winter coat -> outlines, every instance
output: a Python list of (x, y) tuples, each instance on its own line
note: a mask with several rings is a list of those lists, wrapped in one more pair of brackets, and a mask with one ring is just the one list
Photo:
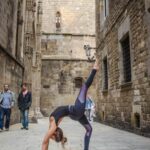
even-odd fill
[(31, 92), (27, 92), (26, 96), (25, 94), (24, 96), (22, 92), (21, 92), (18, 97), (18, 108), (22, 111), (26, 110), (30, 108), (32, 103), (32, 96)]

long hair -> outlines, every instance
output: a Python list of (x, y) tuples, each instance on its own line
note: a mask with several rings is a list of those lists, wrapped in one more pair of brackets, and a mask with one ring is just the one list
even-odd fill
[(59, 143), (60, 141), (63, 147), (64, 145), (67, 141), (67, 139), (68, 138), (64, 137), (63, 130), (61, 128), (57, 127), (55, 137), (55, 141)]

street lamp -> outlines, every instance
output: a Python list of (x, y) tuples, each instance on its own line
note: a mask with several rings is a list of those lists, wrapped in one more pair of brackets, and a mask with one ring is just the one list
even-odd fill
[(91, 50), (93, 49), (97, 49), (89, 46), (91, 45), (84, 45), (84, 49), (87, 57), (88, 57), (88, 61), (92, 62), (93, 60), (94, 62), (94, 56), (91, 56)]

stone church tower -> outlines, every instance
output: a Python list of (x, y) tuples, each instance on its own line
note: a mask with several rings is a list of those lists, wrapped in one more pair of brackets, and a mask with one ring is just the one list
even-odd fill
[[(84, 81), (87, 77), (91, 69), (91, 63), (87, 62), (87, 58), (85, 53), (84, 46), (88, 44), (93, 47), (95, 47), (95, 0), (77, 0), (79, 1), (71, 0), (43, 0), (42, 9), (43, 9), (42, 20), (42, 24), (41, 33), (42, 31), (41, 40), (42, 67), (41, 72), (41, 99), (40, 103), (41, 111), (44, 115), (48, 115), (54, 108), (60, 105), (73, 104), (77, 96), (79, 89)], [(96, 100), (96, 91), (91, 91), (90, 94)]]

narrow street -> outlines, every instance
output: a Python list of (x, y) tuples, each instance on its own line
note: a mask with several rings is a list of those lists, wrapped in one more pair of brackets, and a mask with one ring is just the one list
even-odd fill
[[(130, 133), (116, 129), (97, 123), (93, 123), (93, 135), (91, 141), (90, 150), (150, 150), (150, 139), (143, 137)], [(30, 125), (30, 131), (20, 130), (20, 124), (15, 125), (11, 126), (11, 128), (9, 132), (4, 132), (0, 133), (0, 150), (40, 150), (41, 148), (41, 143), (44, 135), (48, 127), (48, 118), (43, 118), (45, 119), (40, 119), (38, 124), (34, 124)], [(83, 150), (83, 146), (84, 128), (77, 123), (79, 122), (75, 122), (67, 118), (63, 120), (62, 127), (64, 130), (64, 132), (68, 139), (68, 142), (65, 147), (65, 150)], [(49, 150), (62, 150), (61, 145), (58, 144), (52, 141), (50, 143)]]

